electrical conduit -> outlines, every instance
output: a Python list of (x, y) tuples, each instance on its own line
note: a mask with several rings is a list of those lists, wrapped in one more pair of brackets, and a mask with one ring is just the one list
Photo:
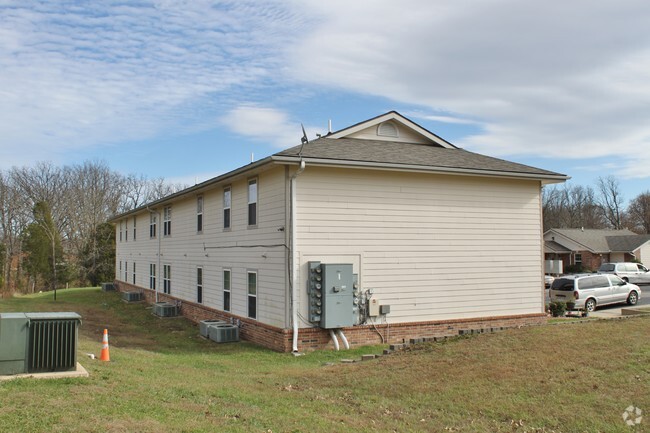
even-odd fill
[(329, 332), (333, 343), (336, 351), (339, 351), (339, 343), (337, 339), (336, 335), (333, 329), (330, 329)]
[(350, 348), (349, 344), (347, 339), (343, 333), (342, 329), (338, 329), (337, 332), (337, 334), (341, 339), (346, 350), (349, 350)]

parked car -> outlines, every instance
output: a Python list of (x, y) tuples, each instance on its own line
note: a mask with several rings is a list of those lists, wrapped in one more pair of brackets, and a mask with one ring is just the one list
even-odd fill
[(622, 262), (616, 263), (603, 263), (598, 270), (599, 273), (606, 274), (614, 274), (628, 282), (636, 284), (650, 284), (650, 272), (642, 263)]
[(570, 304), (574, 304), (573, 309), (582, 310), (589, 312), (594, 311), (596, 307), (602, 305), (627, 302), (630, 305), (635, 305), (641, 297), (641, 291), (638, 286), (627, 282), (615, 275), (611, 274), (583, 274), (579, 275), (567, 275), (555, 279), (550, 290), (550, 298), (552, 302), (561, 301)]
[(548, 289), (550, 288), (554, 280), (554, 277), (549, 275), (545, 275), (545, 288)]

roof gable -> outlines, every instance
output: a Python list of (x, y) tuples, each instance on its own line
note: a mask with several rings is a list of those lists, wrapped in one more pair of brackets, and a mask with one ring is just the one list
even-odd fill
[(361, 139), (419, 144), (426, 144), (438, 147), (453, 149), (457, 147), (395, 111), (391, 111), (382, 115), (367, 120), (327, 135), (326, 137), (330, 139), (350, 138)]

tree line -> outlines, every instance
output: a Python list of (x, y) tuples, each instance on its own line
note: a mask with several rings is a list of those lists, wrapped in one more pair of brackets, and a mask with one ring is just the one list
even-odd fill
[(595, 188), (590, 186), (574, 185), (567, 183), (561, 186), (545, 187), (542, 192), (544, 230), (555, 228), (622, 229), (626, 228), (639, 234), (650, 234), (650, 191), (646, 191), (633, 198), (626, 204), (624, 194), (617, 178), (610, 176), (598, 178)]
[(166, 183), (163, 178), (150, 179), (141, 175), (123, 175), (111, 170), (105, 162), (87, 161), (77, 165), (57, 166), (49, 162), (41, 162), (32, 167), (13, 168), (0, 172), (0, 292), (49, 290), (55, 287), (63, 287), (67, 284), (84, 285), (88, 284), (95, 285), (102, 281), (112, 281), (114, 277), (115, 230), (107, 220), (114, 215), (127, 211), (180, 190), (185, 186)]

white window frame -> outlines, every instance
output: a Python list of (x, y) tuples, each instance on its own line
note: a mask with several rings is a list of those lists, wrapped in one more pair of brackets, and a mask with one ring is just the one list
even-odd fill
[(124, 281), (128, 283), (128, 261), (125, 261), (124, 264)]
[(171, 206), (165, 206), (163, 209), (163, 237), (167, 237), (171, 236), (172, 208)]
[[(257, 320), (257, 300), (259, 283), (258, 280), (258, 274), (257, 270), (247, 270), (246, 289), (247, 287), (247, 301), (246, 305), (247, 311), (247, 317), (253, 319)], [(250, 279), (251, 275), (255, 275), (255, 285), (254, 289), (255, 293), (251, 295)], [(254, 313), (255, 314), (251, 315), (251, 301), (254, 301)]]
[[(252, 178), (248, 179), (247, 186), (248, 201), (247, 210), (247, 214), (248, 226), (252, 228), (257, 227), (258, 223), (258, 209), (259, 185), (258, 178)], [(251, 188), (254, 184), (254, 194), (251, 193)], [(254, 212), (251, 212), (251, 207), (254, 207)], [(253, 222), (251, 216), (255, 217)]]
[(149, 288), (153, 290), (156, 290), (156, 264), (154, 263), (150, 263), (149, 270)]
[[(230, 312), (232, 308), (232, 270), (229, 268), (224, 268), (222, 271), (222, 277), (223, 299), (223, 311)], [(228, 279), (226, 282), (226, 272), (228, 275)], [(226, 297), (229, 300), (226, 304)]]
[(204, 220), (203, 222), (204, 208), (204, 200), (203, 196), (197, 196), (197, 233), (199, 234), (203, 233), (203, 228)]
[(158, 216), (157, 212), (151, 212), (150, 215), (150, 226), (149, 224), (150, 230), (150, 237), (151, 239), (155, 239), (157, 235), (157, 216)]
[(197, 272), (196, 273), (197, 301), (198, 305), (203, 303), (203, 285), (204, 276), (203, 267), (200, 266), (196, 268)]
[(231, 185), (223, 188), (223, 230), (230, 230), (232, 225), (232, 190)]
[(164, 264), (163, 267), (163, 293), (168, 295), (171, 294), (171, 265), (169, 264)]
[(134, 260), (132, 270), (132, 284), (135, 285), (136, 283), (136, 263)]
[(119, 227), (119, 242), (123, 242), (123, 222), (124, 221), (120, 220)]
[(133, 219), (133, 241), (136, 241), (136, 235), (137, 227), (136, 229), (137, 221), (137, 216), (134, 216)]

